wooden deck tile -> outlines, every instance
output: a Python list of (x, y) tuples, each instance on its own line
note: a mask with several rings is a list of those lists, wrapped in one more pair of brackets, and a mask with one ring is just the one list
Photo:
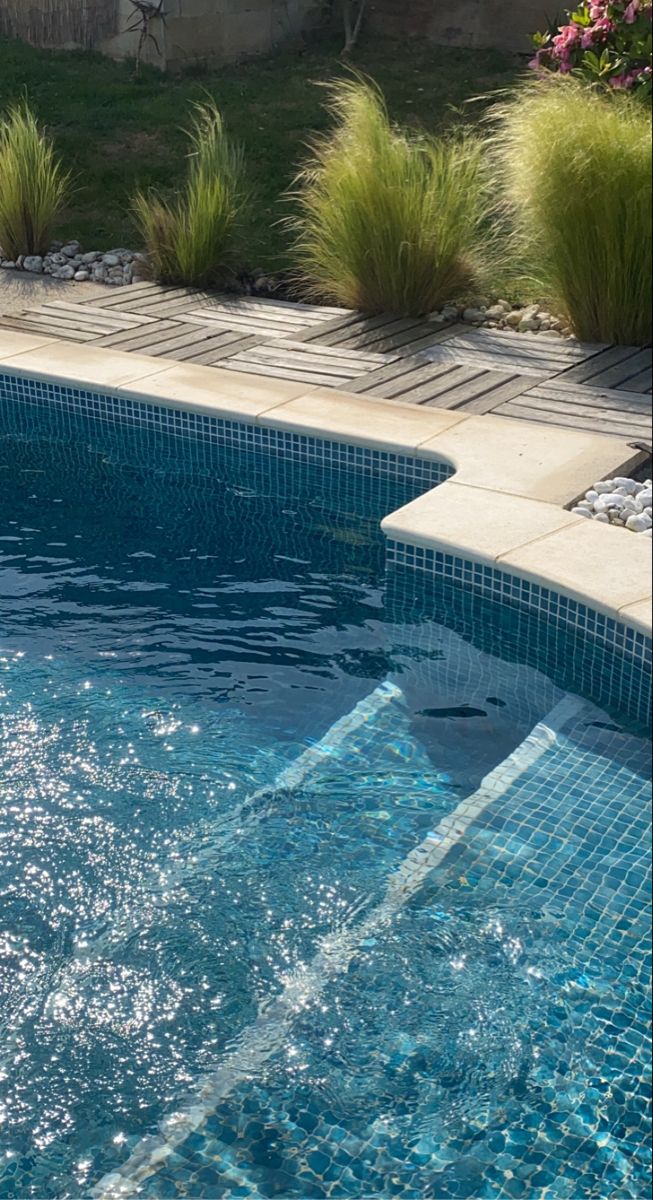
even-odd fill
[(145, 354), (154, 357), (167, 357), (177, 361), (199, 361), (213, 363), (233, 354), (240, 349), (246, 349), (256, 343), (256, 339), (226, 330), (210, 330), (200, 326), (171, 320), (164, 320), (149, 326), (146, 332), (133, 330), (103, 337), (95, 345)]
[(84, 331), (76, 324), (72, 324), (49, 317), (45, 319), (40, 317), (30, 318), (28, 314), (20, 314), (13, 316), (5, 316), (0, 319), (0, 327), (28, 333), (37, 333), (44, 337), (81, 343), (91, 342), (97, 339), (98, 335), (97, 331), (93, 332)]
[(225, 368), (262, 374), (267, 373), (272, 376), (337, 388), (347, 386), (359, 375), (367, 373), (390, 361), (389, 356), (356, 353), (335, 348), (286, 339), (279, 339), (272, 341), (263, 341), (253, 349), (237, 353), (220, 364)]
[(577, 365), (560, 376), (561, 383), (578, 383), (601, 388), (616, 388), (629, 391), (642, 392), (650, 392), (652, 387), (653, 355), (651, 348), (612, 346), (585, 362)]
[(295, 338), (342, 315), (340, 310), (308, 305), (244, 297), (218, 297), (203, 297), (199, 303), (190, 305), (184, 316), (189, 321), (209, 325), (216, 323), (222, 327), (254, 334), (262, 337), (277, 338), (285, 336)]
[(451, 325), (442, 329), (434, 324), (420, 318), (406, 318), (383, 314), (372, 318), (350, 313), (349, 317), (321, 325), (315, 330), (304, 336), (303, 340), (354, 350), (358, 349), (410, 355), (435, 345), (454, 336), (468, 327), (460, 325)]
[(441, 364), (425, 363), (421, 357), (400, 359), (391, 366), (375, 371), (357, 380), (349, 389), (359, 394), (366, 394), (413, 404), (455, 409), (460, 408), (478, 413), (489, 412), (503, 402), (532, 388), (534, 382), (533, 377), (506, 370), (496, 371), (453, 361)]
[(273, 339), (277, 339), (286, 336), (295, 336), (306, 330), (306, 325), (298, 325), (282, 319), (272, 319), (266, 315), (262, 316), (256, 313), (240, 312), (227, 313), (203, 307), (194, 307), (184, 313), (184, 320), (206, 327), (226, 328)]
[(565, 426), (626, 437), (651, 438), (651, 399), (647, 396), (623, 390), (604, 390), (581, 385), (569, 385), (557, 379), (535, 386), (525, 394), (509, 401), (494, 410), (496, 415), (508, 416)]
[[(106, 296), (94, 297), (93, 306), (108, 309), (124, 309), (132, 312), (135, 306), (139, 306), (144, 302), (168, 301), (172, 299), (186, 298), (191, 302), (205, 294), (200, 289), (168, 287), (149, 282), (145, 282), (118, 287), (107, 288)], [(75, 306), (81, 308), (85, 307), (84, 300), (74, 301)]]
[(424, 352), (425, 360), (440, 362), (455, 360), (494, 369), (507, 369), (543, 377), (552, 377), (580, 362), (585, 362), (605, 348), (601, 345), (585, 344), (544, 338), (540, 335), (518, 334), (480, 330), (471, 330), (446, 340), (443, 344)]

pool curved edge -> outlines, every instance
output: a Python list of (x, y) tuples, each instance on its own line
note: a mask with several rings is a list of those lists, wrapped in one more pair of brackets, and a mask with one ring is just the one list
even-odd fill
[(211, 367), (192, 365), (2, 330), (0, 334), (0, 373), (164, 407), (440, 463), (452, 469), (452, 477), (385, 518), (381, 525), (390, 544), (417, 548), (498, 570), (510, 577), (550, 589), (650, 639), (652, 629), (652, 540), (576, 516), (567, 510), (594, 480), (631, 470), (644, 456), (624, 439), (488, 415), (464, 415), (456, 411), (419, 407)]

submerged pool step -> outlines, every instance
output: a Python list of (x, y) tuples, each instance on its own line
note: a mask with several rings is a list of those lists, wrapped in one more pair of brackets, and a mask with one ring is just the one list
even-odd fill
[[(599, 714), (595, 707), (573, 696), (565, 696), (502, 763), (487, 775), (475, 793), (461, 802), (405, 859), (388, 881), (385, 897), (358, 925), (345, 927), (321, 940), (317, 954), (309, 965), (293, 971), (282, 992), (261, 1004), (257, 1019), (240, 1033), (232, 1050), (225, 1054), (219, 1068), (202, 1078), (178, 1109), (162, 1121), (158, 1132), (139, 1141), (122, 1167), (104, 1176), (91, 1191), (95, 1200), (115, 1200), (136, 1194), (142, 1183), (160, 1170), (190, 1134), (199, 1131), (216, 1107), (242, 1083), (255, 1075), (282, 1049), (295, 1018), (323, 992), (330, 980), (347, 970), (362, 944), (385, 929), (467, 834), (473, 837), (473, 827), (480, 817), (516, 787), (523, 776), (532, 772), (551, 749), (564, 744), (563, 732), (580, 724), (590, 724)], [(519, 795), (512, 795), (511, 804), (518, 809)], [(569, 770), (572, 775), (576, 766), (570, 754)]]
[[(375, 723), (390, 703), (400, 704), (403, 700), (402, 688), (387, 678), (331, 726), (323, 736), (278, 773), (273, 780), (250, 793), (228, 813), (206, 821), (192, 831), (193, 844), (200, 835), (206, 843), (200, 850), (194, 846), (188, 862), (175, 862), (159, 870), (149, 889), (148, 900), (155, 908), (167, 894), (177, 894), (201, 872), (216, 869), (226, 853), (255, 825), (265, 820), (272, 810), (273, 802), (281, 796), (296, 792), (318, 771), (341, 754), (364, 729), (374, 730)], [(87, 939), (84, 948), (84, 963), (107, 953), (112, 953), (134, 934), (132, 910), (122, 920), (119, 914), (108, 931), (95, 939)]]

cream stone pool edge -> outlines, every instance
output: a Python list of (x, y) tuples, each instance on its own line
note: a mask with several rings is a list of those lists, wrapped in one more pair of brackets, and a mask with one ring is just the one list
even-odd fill
[(528, 423), (492, 416), (467, 416), (451, 411), (407, 407), (392, 401), (363, 399), (352, 394), (202, 367), (73, 344), (2, 330), (0, 334), (0, 370), (21, 377), (94, 390), (140, 401), (358, 445), (452, 464), (455, 476), (384, 519), (381, 527), (391, 543), (458, 555), (465, 561), (497, 567), (534, 584), (547, 586), (648, 637), (652, 633), (651, 539), (631, 538), (620, 529), (589, 523), (566, 510), (594, 480), (633, 469), (644, 456), (624, 439)]

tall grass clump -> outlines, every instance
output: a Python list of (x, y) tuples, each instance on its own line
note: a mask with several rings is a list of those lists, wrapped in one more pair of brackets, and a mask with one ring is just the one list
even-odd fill
[(191, 148), (186, 182), (180, 193), (170, 199), (141, 192), (134, 197), (133, 206), (136, 221), (146, 249), (149, 268), (153, 277), (164, 282), (203, 285), (219, 282), (227, 271), (232, 259), (236, 229), (245, 203), (243, 151), (226, 134), (221, 114), (212, 102), (196, 104), (189, 134)]
[(479, 278), (481, 259), (479, 250), (485, 223), (486, 185), (481, 142), (466, 134), (436, 141), (393, 128), (380, 92), (372, 85), (359, 79), (337, 83), (332, 90), (330, 107), (336, 123), (331, 133), (314, 141), (310, 158), (298, 176), (294, 193), (299, 212), (288, 223), (295, 233), (294, 256), (301, 288), (306, 294), (370, 313), (386, 311), (409, 315), (421, 315), (472, 291)]
[(40, 128), (27, 103), (10, 107), (5, 116), (0, 116), (0, 245), (6, 258), (15, 259), (20, 255), (44, 255), (50, 246), (56, 219), (66, 200), (71, 178), (57, 159), (51, 142)]
[(649, 341), (652, 315), (651, 113), (641, 101), (624, 93), (607, 95), (569, 78), (553, 77), (528, 83), (496, 108), (498, 159), (513, 228), (515, 254), (538, 294), (570, 322), (577, 336), (583, 340), (638, 344)]

